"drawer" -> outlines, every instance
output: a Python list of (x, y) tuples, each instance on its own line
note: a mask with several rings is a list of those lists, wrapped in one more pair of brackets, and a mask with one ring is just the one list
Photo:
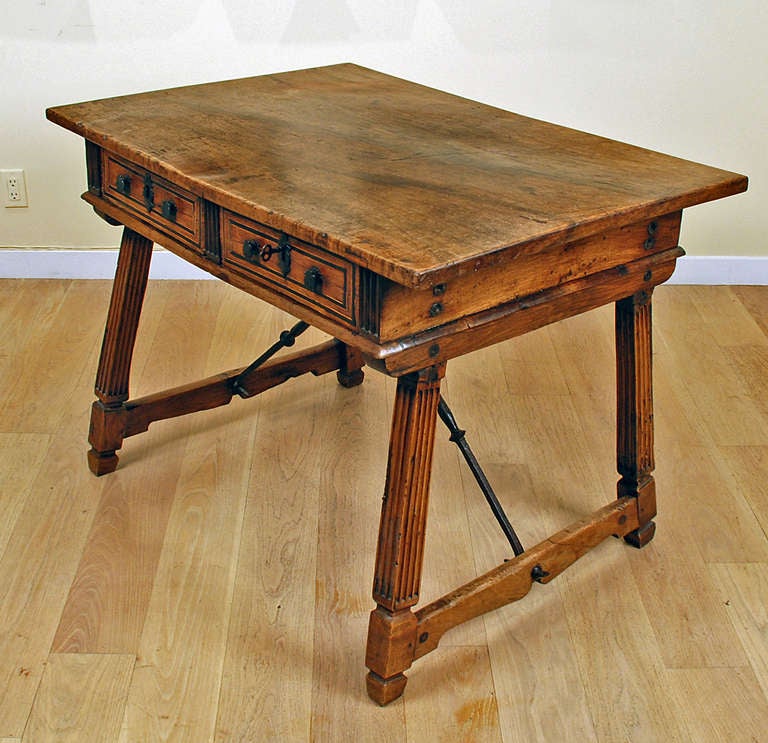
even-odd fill
[(225, 210), (222, 219), (222, 259), (224, 263), (235, 267), (283, 296), (331, 316), (351, 322), (353, 318), (353, 292), (354, 268), (352, 264), (332, 253)]
[(103, 172), (103, 193), (106, 198), (125, 206), (163, 232), (199, 247), (201, 227), (201, 207), (199, 198), (140, 167), (105, 152)]

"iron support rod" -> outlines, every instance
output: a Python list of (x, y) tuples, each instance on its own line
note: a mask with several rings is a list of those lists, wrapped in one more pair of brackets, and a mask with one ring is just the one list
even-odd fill
[(467, 463), (494, 515), (511, 546), (516, 557), (525, 551), (507, 517), (487, 478), (465, 438), (465, 431), (459, 428), (451, 410), (441, 395), (438, 406), (438, 412), (439, 416), (450, 432), (450, 440), (457, 445)]
[(268, 349), (239, 374), (231, 383), (231, 390), (243, 398), (247, 398), (251, 396), (242, 384), (249, 374), (268, 360), (280, 350), (294, 345), (296, 338), (308, 328), (309, 324), (303, 321), (299, 321), (289, 330), (281, 332), (279, 339)]

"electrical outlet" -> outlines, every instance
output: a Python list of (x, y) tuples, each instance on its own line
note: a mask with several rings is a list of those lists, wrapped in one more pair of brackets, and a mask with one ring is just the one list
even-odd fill
[(4, 207), (27, 207), (28, 205), (24, 170), (18, 169), (16, 170), (0, 170), (0, 174), (2, 182), (2, 196)]

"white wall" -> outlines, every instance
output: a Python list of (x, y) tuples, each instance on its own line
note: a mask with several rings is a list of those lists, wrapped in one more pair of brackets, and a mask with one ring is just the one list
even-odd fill
[(687, 211), (681, 242), (694, 255), (768, 255), (768, 40), (768, 1), (759, 0), (517, 0), (191, 0), (0, 0), (0, 168), (19, 167), (26, 169), (30, 202), (28, 209), (0, 209), (0, 247), (106, 247), (118, 244), (118, 231), (103, 224), (78, 197), (85, 188), (84, 153), (81, 139), (45, 121), (44, 108), (53, 105), (171, 86), (350, 61), (519, 112), (750, 175), (749, 193)]

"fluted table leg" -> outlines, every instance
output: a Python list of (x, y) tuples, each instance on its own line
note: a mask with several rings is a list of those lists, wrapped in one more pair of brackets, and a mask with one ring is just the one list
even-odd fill
[(650, 292), (641, 292), (616, 303), (617, 413), (617, 468), (621, 478), (618, 483), (618, 497), (632, 496), (637, 499), (640, 526), (625, 536), (626, 542), (640, 548), (652, 540), (655, 532), (655, 524), (652, 520), (656, 513), (655, 484), (652, 474), (654, 467), (654, 443), (652, 377), (652, 317)]
[(92, 408), (89, 441), (92, 447), (88, 454), (88, 461), (91, 471), (98, 475), (114, 471), (118, 462), (116, 451), (121, 447), (124, 435), (126, 414), (123, 404), (128, 398), (130, 369), (137, 330), (147, 282), (153, 245), (151, 241), (126, 227), (124, 228), (95, 385), (96, 400)]
[(366, 664), (370, 671), (367, 678), (368, 695), (379, 704), (386, 704), (401, 695), (407, 682), (404, 672), (412, 663), (416, 642), (417, 618), (410, 608), (418, 602), (423, 555), (430, 478), (437, 411), (444, 366), (438, 365), (398, 379), (390, 442), (387, 477), (381, 515), (373, 591), (373, 597), (377, 605), (370, 618), (366, 658)]

